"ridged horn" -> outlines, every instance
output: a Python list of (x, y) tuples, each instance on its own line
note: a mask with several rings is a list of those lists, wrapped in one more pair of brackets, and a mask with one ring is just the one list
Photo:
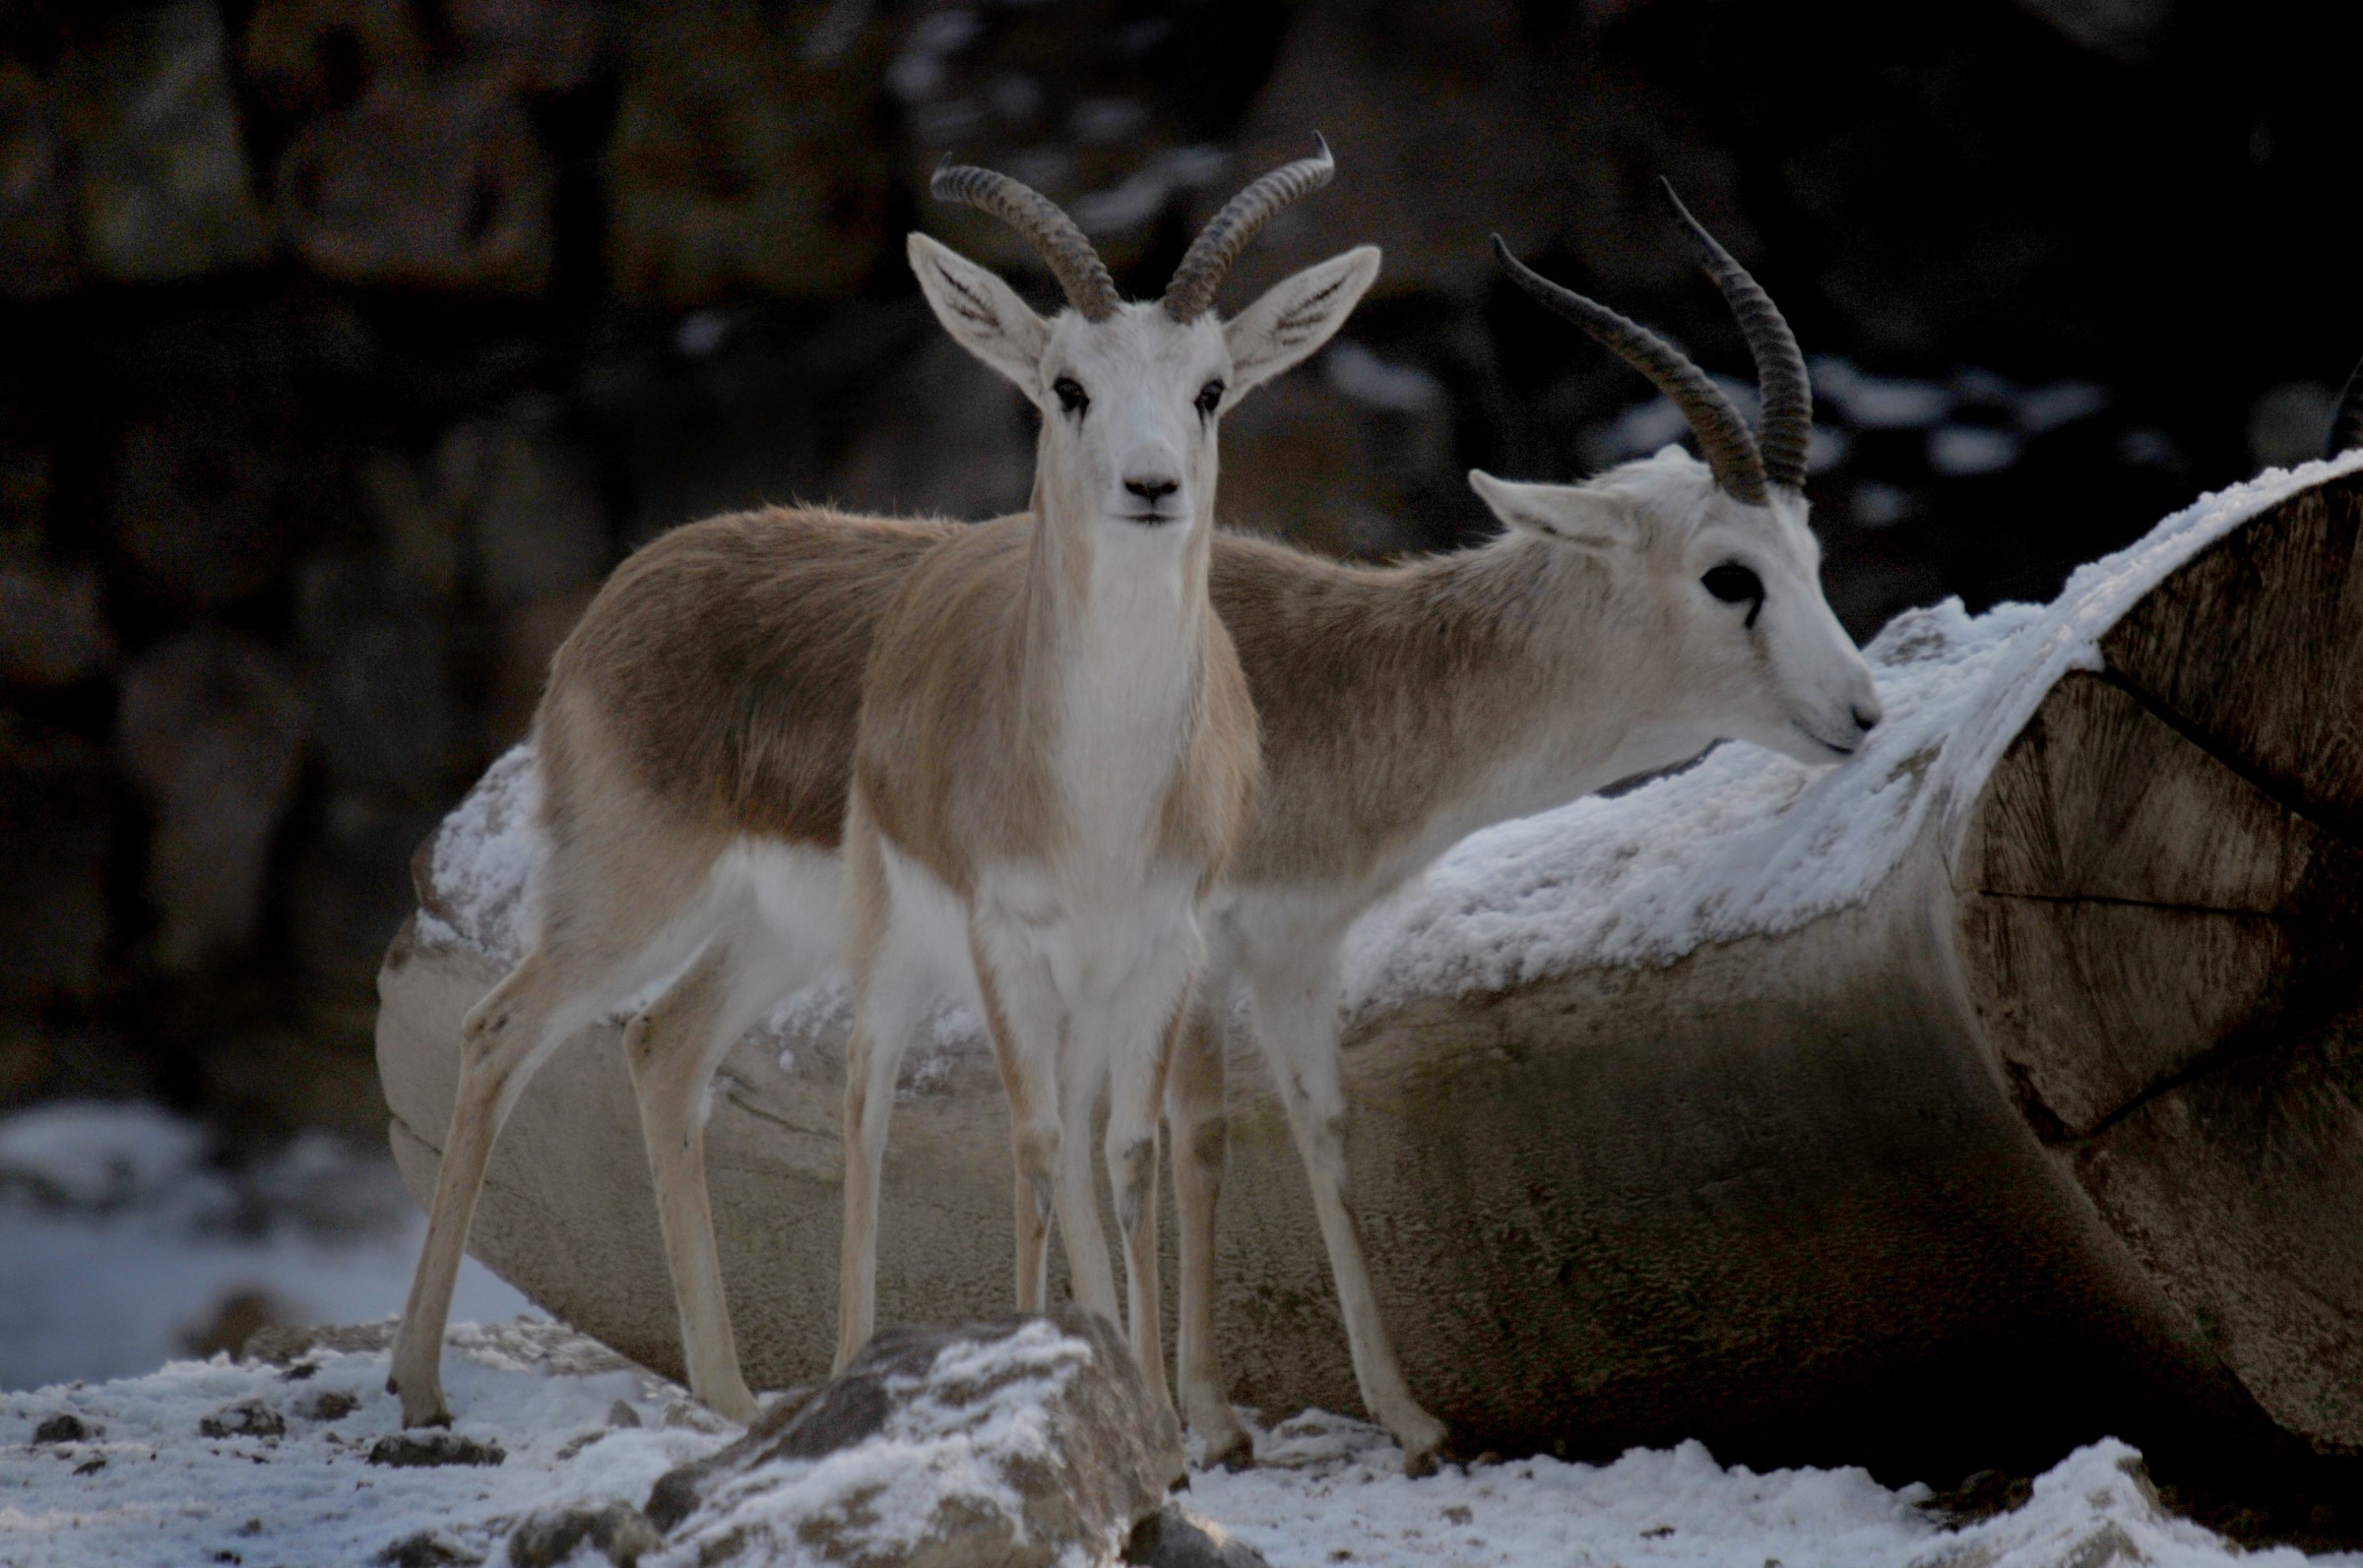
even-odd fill
[(1541, 277), (1518, 260), (1497, 233), (1492, 246), (1508, 277), (1543, 305), (1575, 324), (1653, 382), (1684, 412), (1719, 487), (1746, 504), (1762, 505), (1765, 500), (1765, 469), (1753, 437), (1733, 404), (1703, 371), (1664, 340), (1612, 309)]
[(2340, 395), (2331, 425), (2327, 442), (2326, 457), (2333, 459), (2350, 450), (2363, 446), (2363, 360), (2359, 360), (2348, 378)]
[(1235, 260), (1276, 214), (1330, 182), (1335, 163), (1324, 139), (1316, 134), (1316, 155), (1292, 162), (1261, 176), (1227, 203), (1196, 237), (1174, 275), (1162, 298), (1163, 309), (1176, 321), (1186, 323), (1207, 312)]
[(1098, 323), (1114, 315), (1120, 301), (1110, 272), (1092, 244), (1068, 215), (1043, 195), (1011, 177), (977, 166), (951, 163), (947, 159), (932, 175), (929, 191), (939, 200), (968, 205), (1002, 220), (1023, 235), (1044, 259), (1073, 309), (1087, 320)]
[(1756, 440), (1767, 483), (1795, 491), (1802, 490), (1807, 470), (1813, 421), (1812, 394), (1804, 357), (1786, 321), (1763, 288), (1688, 211), (1669, 180), (1660, 179), (1664, 195), (1699, 254), (1702, 265), (1736, 316), (1756, 368), (1761, 411)]

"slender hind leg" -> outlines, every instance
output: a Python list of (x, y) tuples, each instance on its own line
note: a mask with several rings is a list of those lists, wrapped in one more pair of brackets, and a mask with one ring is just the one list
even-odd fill
[(870, 1005), (862, 1009), (848, 1047), (845, 1121), (846, 1212), (841, 1250), (840, 1337), (834, 1370), (841, 1372), (869, 1339), (875, 1328), (877, 1239), (884, 1158), (900, 1061), (926, 1020), (935, 994), (931, 987), (873, 982), (868, 989)]
[(875, 1326), (877, 1232), (883, 1161), (899, 1065), (939, 991), (938, 977), (906, 932), (897, 931), (874, 830), (868, 827), (858, 798), (849, 816), (846, 843), (847, 907), (852, 917), (848, 957), (856, 1021), (847, 1050), (844, 1124), (845, 1208), (840, 1260), (840, 1332), (834, 1370), (841, 1373), (870, 1338)]
[(540, 945), (471, 1011), (463, 1025), (460, 1074), (431, 1205), (428, 1227), (393, 1348), (388, 1389), (401, 1395), (405, 1426), (450, 1423), (440, 1378), (440, 1353), (456, 1278), (494, 1141), (533, 1074), (558, 1044), (597, 1011), (584, 1003), (606, 967), (569, 962), (559, 950)]
[(1369, 1412), (1397, 1439), (1409, 1474), (1432, 1471), (1447, 1430), (1414, 1401), (1401, 1371), (1375, 1298), (1349, 1193), (1345, 1144), (1346, 1109), (1334, 1028), (1338, 982), (1334, 947), (1316, 959), (1275, 971), (1249, 971), (1256, 1030), (1272, 1068), (1309, 1180), (1344, 1320), (1358, 1384)]
[(1225, 1055), (1228, 975), (1211, 969), (1201, 978), (1182, 1020), (1168, 1082), (1168, 1122), (1179, 1234), (1178, 1384), (1182, 1416), (1204, 1442), (1206, 1464), (1237, 1468), (1252, 1461), (1252, 1439), (1231, 1407), (1215, 1342), (1214, 1286), (1217, 1208), (1227, 1160)]
[(686, 972), (652, 1005), (629, 1021), (622, 1040), (635, 1091), (678, 1316), (690, 1389), (698, 1400), (735, 1422), (750, 1423), (758, 1412), (735, 1354), (711, 1213), (703, 1145), (706, 1100), (713, 1075), (730, 1048), (793, 984), (750, 899), (742, 902)]
[[(1050, 1091), (1058, 1106), (1063, 1139), (1059, 1154), (1055, 1208), (1063, 1252), (1067, 1261), (1071, 1292), (1077, 1303), (1121, 1326), (1114, 1266), (1100, 1213), (1098, 1146), (1093, 1137), (1101, 1097), (1109, 1082), (1104, 1060), (1089, 1068), (1080, 1065), (1092, 1057), (1071, 1048), (1057, 1052), (1057, 1067), (1051, 1075)], [(1067, 1019), (1060, 1033), (1105, 1031), (1106, 1015), (1090, 1009)]]

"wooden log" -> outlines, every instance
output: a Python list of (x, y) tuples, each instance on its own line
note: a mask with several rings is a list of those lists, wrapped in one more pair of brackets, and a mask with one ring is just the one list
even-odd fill
[[(2063, 1444), (2114, 1431), (2160, 1453), (2300, 1460), (2363, 1449), (2363, 969), (2351, 951), (2362, 893), (2363, 456), (2213, 496), (2077, 579), (2052, 607), (1912, 612), (1873, 645), (1891, 718), (1856, 764), (1820, 777), (1734, 746), (1681, 776), (1474, 840), (1359, 937), (1346, 1041), (1353, 1180), (1383, 1306), (1419, 1396), (1472, 1445), (1598, 1455), (1693, 1436), (1748, 1463), (1866, 1463), (1890, 1479), (2054, 1458)], [(652, 1366), (677, 1370), (677, 1339), (615, 1026), (571, 1040), (525, 1098), (498, 1149), (474, 1237), (477, 1254), (568, 1321)], [(842, 1026), (811, 998), (735, 1048), (718, 1085), (707, 1143), (732, 1309), (751, 1381), (776, 1387), (823, 1372), (833, 1341)], [(514, 953), (530, 774), (514, 755), (420, 854), (421, 910), (387, 956), (378, 1049), (405, 1176), (423, 1195), (451, 1096), (459, 1018)], [(948, 1320), (1004, 1311), (1010, 1287), (1005, 1121), (989, 1055), (953, 1029), (899, 1095), (883, 1209), (881, 1321)], [(1251, 1048), (1234, 1047), (1219, 1324), (1240, 1399), (1274, 1416), (1304, 1406), (1358, 1408), (1320, 1247), (1282, 1113)]]

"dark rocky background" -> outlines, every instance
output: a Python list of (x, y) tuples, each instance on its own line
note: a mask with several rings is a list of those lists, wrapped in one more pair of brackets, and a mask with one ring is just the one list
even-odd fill
[(713, 510), (792, 497), (980, 516), (1023, 503), (1032, 448), (1025, 409), (931, 325), (900, 261), (899, 235), (922, 222), (994, 263), (1028, 266), (1006, 233), (925, 200), (925, 176), (946, 150), (1010, 170), (1072, 206), (1134, 291), (1153, 291), (1215, 201), (1325, 131), (1341, 160), (1332, 190), (1277, 224), (1228, 291), (1233, 308), (1285, 268), (1366, 239), (1387, 248), (1385, 277), (1336, 347), (1242, 408), (1225, 432), (1225, 516), (1333, 551), (1451, 548), (1486, 530), (1462, 470), (1566, 479), (1673, 435), (1641, 381), (1496, 281), (1484, 239), (1496, 227), (1543, 269), (1675, 334), (1718, 371), (1745, 365), (1734, 329), (1670, 233), (1652, 188), (1663, 172), (1771, 287), (1816, 354), (1824, 424), (1814, 489), (1832, 600), (1859, 635), (1912, 602), (2048, 596), (2074, 563), (2127, 540), (2202, 489), (2312, 454), (2363, 329), (2347, 227), (2359, 171), (2351, 109), (2357, 8), (2235, 0), (1929, 0), (1875, 9), (1728, 0), (0, 0), (0, 1107), (57, 1094), (154, 1095), (265, 1137), (307, 1123), (382, 1128), (368, 1050), (375, 964), (410, 903), (410, 850), (529, 717), (546, 657), (611, 562), (658, 531)]

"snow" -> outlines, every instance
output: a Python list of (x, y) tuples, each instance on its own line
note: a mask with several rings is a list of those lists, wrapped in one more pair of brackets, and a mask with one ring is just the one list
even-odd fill
[[(294, 1567), (370, 1563), (394, 1543), (426, 1535), (459, 1560), (505, 1568), (510, 1531), (543, 1510), (643, 1502), (664, 1472), (716, 1451), (735, 1433), (680, 1403), (679, 1390), (547, 1324), (455, 1332), (445, 1370), (461, 1435), (503, 1450), (499, 1465), (395, 1469), (368, 1464), (371, 1445), (399, 1429), (382, 1349), (313, 1349), (288, 1368), (214, 1357), (112, 1382), (0, 1396), (0, 1562), (11, 1568), (144, 1568), (211, 1561)], [(2042, 1568), (2124, 1559), (2165, 1568), (2293, 1568), (2309, 1560), (2287, 1548), (2249, 1553), (2157, 1508), (2127, 1446), (2109, 1440), (2075, 1452), (2037, 1481), (2019, 1510), (1952, 1531), (1923, 1508), (1926, 1487), (1884, 1488), (1858, 1470), (1753, 1471), (1720, 1465), (1696, 1442), (1591, 1466), (1535, 1458), (1406, 1478), (1385, 1435), (1359, 1422), (1311, 1411), (1257, 1435), (1265, 1466), (1245, 1473), (1193, 1472), (1187, 1502), (1282, 1568), (1348, 1562), (1375, 1568), (1554, 1568), (1589, 1564), (1759, 1568), (1766, 1560), (1837, 1568), (1936, 1568), (1939, 1563)], [(784, 1520), (802, 1508), (843, 1514), (876, 1483), (922, 1490), (947, 1482), (916, 1472), (922, 1459), (956, 1465), (959, 1433), (942, 1431), (918, 1401), (878, 1442), (812, 1466), (759, 1502)], [(286, 1421), (279, 1437), (201, 1438), (200, 1421), (252, 1400)], [(664, 1568), (697, 1562), (706, 1540), (684, 1532), (643, 1563)], [(65, 1441), (34, 1441), (42, 1422), (72, 1413), (89, 1435)], [(772, 1537), (782, 1564), (804, 1561), (791, 1533)], [(1037, 1404), (965, 1419), (1022, 1423)], [(1054, 1357), (1059, 1336), (1035, 1348)]]
[[(239, 1173), (216, 1167), (204, 1130), (156, 1106), (62, 1101), (0, 1119), (0, 1390), (144, 1371), (181, 1353), (234, 1296), (260, 1295), (279, 1322), (355, 1321), (394, 1312), (402, 1304), (424, 1226), (386, 1154), (358, 1152), (323, 1134), (305, 1134), (270, 1162)], [(463, 1265), (456, 1306), (464, 1316), (504, 1319), (529, 1308), (523, 1296), (471, 1259)]]
[[(1417, 997), (1507, 988), (1592, 965), (1668, 965), (1706, 943), (1778, 933), (1866, 901), (1938, 812), (1954, 829), (2000, 754), (2066, 671), (2098, 666), (2097, 640), (2145, 595), (2203, 548), (2299, 489), (2363, 468), (2363, 453), (2261, 475), (2202, 498), (2124, 550), (2081, 567), (2051, 605), (2003, 604), (1973, 617), (1954, 599), (1900, 614), (1867, 647), (1887, 715), (1854, 760), (1822, 770), (1741, 743), (1720, 746), (1695, 765), (1614, 797), (1595, 796), (1476, 833), (1442, 856), (1423, 880), (1364, 916), (1349, 939), (1345, 1010), (1357, 1016)], [(500, 760), (448, 822), (433, 853), (435, 900), (419, 918), (422, 939), (464, 943), (505, 964), (521, 956), (528, 882), (540, 852), (531, 820), (535, 784), (530, 752), (521, 747)], [(766, 1028), (786, 1036), (841, 1015), (841, 981), (786, 1001)], [(961, 1012), (938, 1019), (937, 1047), (983, 1049), (973, 1017)]]

